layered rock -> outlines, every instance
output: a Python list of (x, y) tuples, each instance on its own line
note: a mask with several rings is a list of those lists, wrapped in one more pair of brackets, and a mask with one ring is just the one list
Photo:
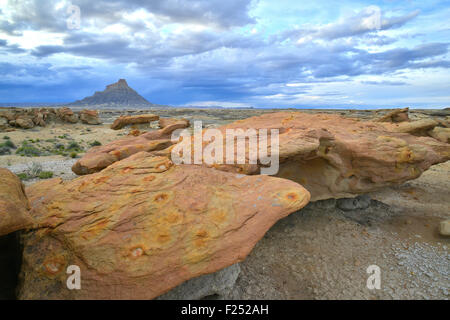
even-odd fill
[(180, 128), (187, 128), (191, 125), (190, 124), (189, 120), (185, 119), (166, 118), (160, 118), (159, 120), (159, 124), (160, 128), (164, 128), (169, 126), (176, 125), (174, 124), (180, 125)]
[(119, 130), (127, 126), (133, 125), (144, 124), (148, 124), (153, 121), (157, 121), (159, 118), (159, 116), (152, 114), (142, 114), (144, 115), (126, 116), (121, 116), (115, 120), (111, 126), (111, 129), (115, 130)]
[(391, 131), (401, 133), (408, 133), (412, 135), (419, 136), (428, 136), (428, 132), (440, 124), (436, 120), (430, 119), (423, 119), (417, 121), (409, 122), (405, 122), (397, 124), (386, 124), (385, 129)]
[(28, 211), (30, 209), (29, 204), (24, 191), (24, 187), (20, 179), (14, 174), (8, 170), (0, 167), (0, 236), (6, 235), (22, 229), (30, 227), (33, 225), (33, 221)]
[(107, 86), (105, 90), (100, 92), (95, 92), (95, 94), (89, 97), (74, 102), (68, 105), (73, 106), (94, 106), (111, 107), (118, 106), (122, 108), (127, 107), (150, 107), (154, 105), (149, 102), (130, 87), (125, 79), (120, 79), (119, 81), (113, 84)]
[[(238, 121), (219, 128), (224, 138), (227, 129), (242, 129), (244, 132), (249, 129), (279, 129), (279, 155), (280, 167), (277, 176), (298, 182), (311, 192), (313, 200), (351, 197), (387, 186), (399, 184), (418, 177), (433, 164), (444, 162), (450, 159), (450, 145), (428, 137), (419, 137), (402, 131), (415, 133), (432, 128), (435, 124), (423, 121), (418, 124), (411, 122), (402, 124), (378, 123), (341, 117), (336, 115), (318, 114), (309, 114), (298, 112), (280, 112)], [(225, 149), (223, 160), (218, 164), (208, 165), (220, 170), (249, 174), (259, 174), (263, 165), (259, 158), (257, 164), (249, 165), (249, 147), (245, 154), (247, 164), (225, 164)], [(268, 149), (270, 150), (271, 140), (267, 139)], [(236, 148), (234, 156), (236, 160)]]
[(435, 127), (434, 129), (429, 131), (428, 134), (430, 136), (442, 142), (446, 143), (450, 143), (450, 128), (444, 127)]
[(85, 109), (81, 111), (80, 110), (79, 117), (81, 122), (87, 124), (93, 125), (97, 125), (102, 123), (99, 118), (98, 112), (94, 110), (89, 110)]
[[(27, 233), (23, 239), (25, 245), (19, 297), (23, 299), (153, 299), (189, 279), (217, 271), (243, 260), (265, 233), (276, 221), (305, 206), (309, 200), (309, 193), (297, 183), (267, 176), (247, 176), (228, 173), (192, 165), (173, 165), (167, 157), (152, 157), (149, 153), (141, 152), (123, 160), (115, 163), (101, 172), (86, 176), (67, 182), (57, 179), (50, 180), (33, 185), (26, 190), (32, 206), (31, 214), (37, 222), (38, 230)], [(81, 268), (82, 290), (68, 290), (66, 286), (67, 277), (66, 270), (71, 264)]]
[(77, 123), (79, 119), (78, 115), (74, 113), (71, 109), (67, 107), (63, 107), (56, 110), (56, 114), (59, 119), (64, 122), (69, 123)]
[(402, 109), (397, 109), (393, 111), (392, 111), (380, 118), (375, 120), (375, 122), (387, 122), (396, 123), (405, 122), (409, 121), (409, 108), (406, 108)]
[[(306, 187), (312, 194), (313, 200), (332, 198), (345, 198), (376, 190), (383, 187), (399, 184), (418, 177), (432, 165), (450, 160), (450, 145), (428, 137), (419, 137), (422, 132), (427, 133), (438, 124), (434, 121), (405, 122), (398, 124), (371, 122), (325, 114), (310, 114), (298, 112), (280, 112), (246, 119), (218, 128), (225, 139), (227, 129), (257, 130), (262, 129), (279, 129), (279, 155), (280, 167), (277, 176), (298, 182)], [(259, 174), (264, 165), (260, 160), (255, 164), (249, 164), (249, 149), (245, 149), (245, 164), (226, 164), (226, 150), (223, 150), (224, 159), (211, 164), (203, 159), (203, 164), (224, 171), (246, 174)], [(98, 158), (99, 150), (93, 150), (84, 158), (80, 159), (73, 169), (76, 174), (84, 174), (97, 171), (115, 161), (114, 157), (105, 154)], [(128, 150), (123, 153), (122, 159), (138, 150), (136, 146), (142, 145), (143, 138), (147, 141), (159, 138), (151, 133), (121, 142)], [(118, 149), (113, 141), (104, 151), (111, 152)], [(172, 147), (159, 152), (171, 156)], [(266, 142), (270, 154), (271, 142), (269, 137)], [(194, 151), (191, 156), (194, 164)]]
[(161, 150), (165, 149), (173, 144), (171, 137), (172, 132), (179, 128), (179, 125), (173, 125), (160, 130), (148, 132), (135, 137), (136, 136), (129, 136), (123, 139), (117, 140), (105, 145), (92, 148), (80, 159), (73, 165), (72, 170), (75, 173), (79, 175), (84, 175), (100, 171), (115, 162), (126, 158), (136, 153), (143, 151), (148, 151), (146, 152)]

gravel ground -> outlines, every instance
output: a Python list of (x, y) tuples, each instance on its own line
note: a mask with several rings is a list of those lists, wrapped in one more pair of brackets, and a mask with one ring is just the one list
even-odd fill
[[(23, 163), (13, 164), (5, 167), (14, 173), (18, 174), (23, 172), (27, 170), (33, 162), (38, 163), (42, 166), (42, 171), (50, 171), (54, 173), (54, 177), (60, 177), (65, 180), (69, 180), (73, 179), (77, 177), (71, 170), (72, 165), (78, 160), (76, 159), (48, 160), (44, 157), (40, 157), (36, 158), (32, 158), (29, 162)], [(38, 179), (34, 179), (25, 181), (24, 182), (25, 185), (30, 185), (40, 180)]]

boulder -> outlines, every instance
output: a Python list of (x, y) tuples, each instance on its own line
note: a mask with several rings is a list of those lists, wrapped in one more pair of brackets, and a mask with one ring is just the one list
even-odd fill
[(386, 124), (386, 130), (394, 132), (403, 133), (408, 133), (412, 135), (421, 136), (428, 136), (429, 131), (434, 129), (439, 124), (436, 120), (430, 119), (423, 119), (417, 121), (409, 122), (405, 122), (398, 124), (390, 125), (392, 124)]
[(171, 136), (172, 132), (179, 129), (179, 125), (173, 125), (160, 130), (147, 132), (136, 137), (134, 136), (129, 136), (123, 139), (114, 141), (106, 145), (92, 148), (80, 159), (72, 166), (72, 171), (78, 175), (84, 175), (100, 171), (115, 162), (126, 158), (136, 153), (143, 151), (156, 151), (165, 149), (172, 145)]
[(164, 128), (176, 124), (180, 125), (180, 128), (187, 128), (191, 125), (190, 124), (189, 120), (185, 119), (166, 118), (160, 118), (159, 120), (159, 124), (160, 128)]
[(44, 114), (40, 112), (36, 112), (33, 118), (33, 123), (37, 126), (45, 127), (46, 125), (45, 119), (45, 115)]
[(148, 124), (153, 121), (157, 121), (159, 118), (159, 116), (152, 114), (142, 114), (144, 115), (126, 116), (121, 116), (115, 120), (111, 126), (111, 129), (116, 130), (118, 130), (124, 128), (125, 126), (141, 124)]
[[(60, 179), (54, 179), (32, 185), (27, 190), (32, 208), (30, 212), (39, 229), (29, 232), (23, 236), (24, 250), (19, 298), (24, 299), (154, 299), (190, 279), (221, 270), (245, 259), (255, 245), (275, 222), (306, 205), (309, 200), (309, 192), (295, 182), (272, 177), (238, 175), (193, 165), (173, 165), (167, 157), (155, 157), (145, 152), (141, 152), (113, 164), (101, 172), (64, 182)], [(81, 290), (68, 290), (66, 286), (67, 278), (67, 266), (76, 265), (81, 269)]]
[(35, 125), (32, 119), (33, 118), (31, 118), (24, 116), (19, 116), (15, 121), (15, 126), (19, 127), (23, 129), (29, 129), (34, 127)]
[(434, 129), (429, 131), (428, 134), (430, 136), (442, 142), (446, 143), (450, 143), (450, 128), (445, 127), (435, 127)]
[(370, 196), (366, 195), (362, 195), (355, 198), (346, 198), (338, 199), (336, 202), (336, 206), (340, 209), (344, 211), (362, 210), (366, 209), (370, 206), (371, 200)]
[(77, 123), (79, 119), (77, 114), (74, 113), (71, 109), (67, 107), (63, 107), (56, 110), (56, 114), (57, 118), (63, 122), (70, 123)]
[(24, 191), (24, 187), (20, 179), (14, 174), (8, 170), (0, 167), (0, 236), (6, 235), (13, 232), (33, 226), (33, 221), (29, 213), (29, 204)]
[(7, 129), (8, 127), (9, 129), (8, 120), (6, 118), (0, 117), (0, 130), (3, 131)]
[(409, 114), (409, 108), (406, 108), (402, 109), (397, 109), (387, 114), (380, 118), (375, 120), (375, 122), (387, 122), (396, 123), (405, 122), (409, 121), (409, 117), (408, 112)]
[(81, 111), (80, 110), (79, 117), (82, 123), (88, 124), (91, 125), (97, 125), (102, 123), (99, 118), (99, 116), (98, 112), (94, 110), (89, 110), (85, 109)]

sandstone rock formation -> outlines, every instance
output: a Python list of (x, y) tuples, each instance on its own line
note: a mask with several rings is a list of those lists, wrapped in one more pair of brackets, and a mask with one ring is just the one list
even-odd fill
[(34, 127), (35, 125), (32, 119), (24, 117), (20, 117), (15, 120), (15, 126), (21, 127), (21, 128), (25, 129), (29, 129)]
[(80, 159), (73, 165), (72, 170), (75, 174), (82, 175), (98, 172), (115, 162), (126, 158), (136, 153), (143, 151), (148, 151), (146, 152), (161, 150), (165, 149), (172, 145), (171, 136), (172, 132), (179, 128), (179, 125), (173, 125), (157, 131), (151, 131), (136, 137), (132, 136), (129, 136), (123, 139), (114, 141), (106, 145), (92, 148)]
[(187, 128), (191, 125), (190, 124), (189, 120), (185, 119), (166, 118), (160, 118), (159, 120), (159, 124), (160, 128), (164, 128), (175, 124), (179, 124), (180, 126), (180, 128)]
[(387, 114), (380, 118), (375, 120), (375, 122), (389, 122), (394, 123), (405, 122), (409, 121), (409, 117), (408, 112), (409, 112), (409, 108), (406, 108), (402, 109), (397, 109)]
[(397, 124), (385, 124), (385, 128), (390, 131), (402, 133), (408, 133), (417, 136), (428, 136), (429, 131), (434, 129), (439, 124), (436, 120), (430, 119), (424, 119), (416, 121), (410, 122), (405, 122)]
[(94, 110), (90, 110), (84, 109), (79, 113), (79, 117), (82, 123), (93, 125), (97, 125), (102, 123), (101, 122), (99, 118), (98, 112)]
[(445, 127), (435, 127), (434, 129), (429, 131), (428, 134), (430, 136), (442, 142), (446, 143), (450, 143), (450, 128)]
[(30, 227), (32, 226), (33, 221), (29, 213), (29, 204), (25, 194), (23, 185), (19, 178), (8, 170), (0, 167), (0, 236), (6, 235), (15, 231)]
[[(277, 176), (298, 182), (311, 192), (313, 201), (330, 198), (346, 198), (376, 190), (380, 188), (401, 183), (418, 177), (433, 164), (444, 162), (450, 159), (450, 145), (428, 137), (420, 137), (398, 131), (417, 133), (422, 130), (428, 130), (436, 124), (424, 121), (417, 124), (413, 122), (395, 124), (364, 121), (325, 114), (310, 114), (299, 112), (280, 112), (238, 121), (219, 128), (225, 138), (226, 129), (279, 129), (279, 149), (280, 169)], [(211, 165), (220, 170), (231, 171), (247, 174), (258, 174), (262, 163), (255, 165), (215, 165)], [(247, 147), (246, 152), (246, 162), (249, 163), (249, 151)], [(224, 158), (220, 163), (226, 163)], [(270, 147), (270, 139), (267, 142)]]
[(75, 114), (71, 109), (67, 107), (63, 107), (56, 110), (57, 117), (62, 121), (68, 123), (77, 123), (79, 119), (78, 115)]
[[(36, 222), (36, 230), (24, 234), (24, 252), (19, 299), (153, 299), (191, 278), (215, 272), (243, 260), (271, 226), (278, 220), (300, 209), (309, 202), (309, 193), (297, 183), (273, 177), (237, 175), (192, 165), (173, 165), (167, 157), (154, 157), (144, 151), (115, 163), (101, 172), (64, 182), (60, 179), (49, 180), (30, 186), (27, 191), (32, 208), (30, 212)], [(82, 290), (68, 290), (66, 286), (67, 277), (66, 270), (69, 265), (80, 266), (82, 278)]]
[(71, 123), (77, 123), (80, 119), (82, 123), (93, 125), (101, 124), (98, 112), (94, 110), (83, 110), (79, 112), (75, 112), (69, 108), (65, 107), (63, 108), (31, 108), (27, 109), (17, 108), (8, 108), (5, 110), (0, 111), (0, 129), (5, 130), (11, 127), (18, 127), (24, 129), (30, 129), (36, 126), (44, 127), (49, 124), (54, 122)]
[(121, 116), (115, 120), (111, 126), (111, 129), (115, 130), (119, 130), (125, 127), (126, 126), (140, 124), (148, 124), (153, 121), (157, 121), (159, 118), (159, 116), (152, 114), (143, 114), (145, 115), (125, 116)]
[[(418, 177), (433, 164), (444, 162), (450, 159), (450, 145), (428, 137), (415, 136), (434, 128), (437, 122), (428, 120), (395, 124), (364, 121), (334, 115), (318, 114), (310, 114), (298, 112), (280, 112), (238, 121), (219, 128), (225, 138), (226, 129), (278, 129), (280, 134), (280, 169), (277, 176), (299, 182), (311, 192), (313, 200), (332, 198), (345, 198), (376, 190), (383, 187), (402, 183)], [(141, 142), (162, 139), (152, 131), (137, 138), (114, 142), (100, 150), (95, 148), (73, 166), (73, 171), (78, 174), (85, 174), (98, 171), (116, 161), (144, 149)], [(259, 174), (263, 163), (249, 164), (249, 150), (246, 149), (246, 164), (226, 164), (225, 156), (219, 164), (208, 165), (220, 170), (246, 174)], [(121, 148), (125, 148), (124, 152), (119, 152), (120, 158), (111, 155)], [(159, 151), (170, 156), (170, 149)], [(267, 142), (270, 150), (270, 138)]]

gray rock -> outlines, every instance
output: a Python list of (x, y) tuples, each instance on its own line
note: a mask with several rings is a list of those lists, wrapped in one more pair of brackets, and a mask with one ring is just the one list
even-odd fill
[(337, 199), (327, 199), (325, 200), (323, 200), (312, 202), (311, 201), (308, 205), (311, 209), (326, 210), (334, 209), (336, 206)]
[(337, 207), (342, 210), (344, 211), (361, 210), (366, 209), (370, 206), (371, 200), (371, 198), (367, 195), (362, 195), (355, 198), (348, 198), (338, 199), (337, 202)]
[(178, 286), (167, 293), (158, 297), (157, 300), (197, 300), (213, 296), (218, 299), (227, 299), (231, 293), (233, 288), (240, 273), (241, 269), (239, 264), (235, 264), (212, 274), (205, 275), (191, 279)]

